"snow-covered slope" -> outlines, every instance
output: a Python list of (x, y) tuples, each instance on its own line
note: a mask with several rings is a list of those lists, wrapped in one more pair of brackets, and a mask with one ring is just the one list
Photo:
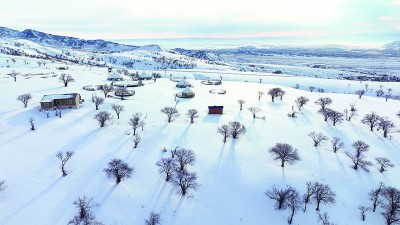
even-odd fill
[[(97, 112), (91, 100), (92, 94), (103, 95), (97, 91), (93, 92), (82, 90), (83, 86), (109, 83), (106, 68), (88, 67), (81, 65), (69, 65), (69, 71), (59, 71), (54, 69), (64, 64), (47, 62), (46, 66), (38, 66), (32, 58), (13, 57), (17, 61), (6, 63), (5, 58), (0, 58), (0, 89), (3, 95), (0, 111), (0, 179), (6, 181), (7, 189), (0, 194), (0, 224), (9, 225), (51, 225), (66, 224), (77, 212), (72, 203), (80, 196), (87, 195), (100, 205), (92, 210), (97, 219), (105, 224), (143, 224), (152, 210), (161, 214), (162, 224), (177, 225), (263, 224), (280, 225), (287, 224), (288, 210), (275, 211), (274, 202), (263, 194), (274, 185), (283, 188), (289, 184), (304, 194), (306, 181), (317, 181), (329, 185), (336, 194), (336, 205), (321, 205), (321, 210), (328, 213), (332, 221), (339, 225), (357, 224), (380, 225), (386, 224), (379, 212), (368, 212), (365, 223), (360, 220), (358, 205), (371, 206), (367, 193), (381, 182), (400, 189), (400, 135), (394, 132), (391, 139), (383, 139), (381, 131), (370, 132), (368, 127), (360, 122), (362, 116), (373, 111), (382, 116), (387, 116), (399, 127), (400, 121), (396, 114), (400, 109), (398, 101), (366, 96), (359, 99), (355, 94), (342, 94), (367, 87), (376, 90), (382, 85), (384, 89), (391, 88), (396, 95), (400, 88), (400, 83), (363, 82), (284, 76), (223, 74), (223, 84), (219, 86), (208, 86), (193, 78), (220, 77), (220, 72), (212, 73), (168, 70), (167, 77), (153, 81), (146, 81), (143, 87), (135, 88), (136, 94), (123, 101), (117, 98), (107, 98), (99, 108), (113, 113), (111, 104), (122, 104), (125, 108), (119, 120), (115, 118), (104, 128), (100, 128), (93, 118)], [(162, 157), (170, 157), (170, 152), (164, 153), (160, 150), (166, 147), (169, 151), (177, 146), (193, 149), (196, 155), (196, 163), (187, 169), (198, 174), (199, 191), (191, 191), (192, 198), (185, 198), (176, 194), (177, 188), (164, 180), (164, 175), (159, 173), (155, 164)], [(352, 143), (357, 140), (363, 140), (369, 144), (371, 150), (366, 153), (367, 159), (373, 161), (376, 156), (387, 156), (397, 166), (384, 173), (379, 173), (375, 165), (369, 173), (351, 169), (352, 162), (343, 151), (353, 152)], [(64, 109), (62, 118), (57, 118), (52, 111), (49, 118), (37, 109), (38, 103), (45, 94), (57, 94), (79, 92), (85, 100), (80, 109)], [(330, 122), (326, 123), (318, 112), (319, 108), (314, 102), (321, 97), (331, 97), (334, 103), (328, 107), (341, 112), (352, 103), (356, 105), (359, 115), (350, 121), (344, 121), (334, 127)], [(279, 162), (275, 161), (267, 150), (279, 142), (287, 143), (298, 149), (301, 159), (298, 163), (281, 168)], [(133, 177), (115, 185), (114, 180), (107, 178), (103, 170), (112, 158), (121, 158), (135, 169)], [(221, 135), (216, 132), (218, 127), (232, 121), (239, 121), (247, 127), (247, 133), (236, 140), (229, 139), (224, 145)], [(331, 139), (336, 136), (342, 139), (345, 147), (337, 153), (333, 154), (329, 141), (316, 148), (307, 134), (312, 131), (322, 132)], [(174, 99), (173, 94), (180, 91), (169, 78), (169, 73), (174, 77), (187, 76), (196, 95), (193, 99)], [(146, 126), (138, 132), (142, 139), (137, 149), (133, 149), (132, 137), (128, 120), (134, 112), (144, 113)], [(306, 212), (298, 211), (292, 224), (304, 225), (318, 224), (313, 202)], [(282, 100), (271, 101), (266, 94), (258, 101), (257, 92), (277, 87), (278, 82), (287, 93)], [(310, 101), (296, 119), (287, 117), (287, 113), (291, 112), (296, 98), (301, 95), (308, 97)], [(59, 167), (60, 161), (55, 155), (60, 151), (75, 151), (74, 155), (66, 165), (69, 175), (63, 178)], [(167, 124), (166, 117), (159, 110), (165, 106), (175, 107), (181, 115), (172, 122)], [(290, 88), (295, 83), (300, 83), (302, 87), (311, 85), (338, 93), (319, 93)], [(64, 88), (57, 78), (59, 73), (69, 73), (77, 80)], [(207, 115), (207, 106), (224, 105), (224, 115)], [(16, 96), (28, 92), (34, 96), (25, 109), (22, 103), (15, 100)], [(200, 115), (191, 125), (186, 115), (187, 109), (197, 109)], [(253, 119), (247, 108), (255, 105), (262, 110), (257, 115), (266, 119)], [(16, 83), (7, 74), (14, 70), (21, 73)], [(226, 89), (226, 95), (209, 93), (211, 88)], [(30, 130), (28, 117), (35, 117), (36, 131)], [(237, 103), (238, 98), (246, 101), (242, 111)]]
[(389, 54), (396, 56), (400, 56), (400, 41), (396, 41), (398, 42), (393, 42), (386, 45), (385, 51)]
[(7, 38), (12, 38), (23, 39), (38, 43), (45, 45), (49, 45), (53, 47), (60, 47), (78, 49), (89, 51), (97, 51), (112, 52), (119, 51), (132, 50), (137, 48), (137, 46), (124, 45), (107, 41), (101, 40), (86, 40), (72, 37), (56, 35), (46, 33), (30, 29), (27, 29), (21, 32), (14, 30), (2, 27), (0, 27), (0, 37)]

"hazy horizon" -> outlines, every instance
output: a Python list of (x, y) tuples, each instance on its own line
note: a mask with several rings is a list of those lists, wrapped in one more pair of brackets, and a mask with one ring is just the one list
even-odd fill
[[(4, 26), (19, 30), (29, 28), (59, 35), (66, 35), (86, 39), (139, 39), (148, 38), (152, 39), (169, 38), (245, 38), (254, 37), (305, 38), (365, 34), (400, 34), (400, 0), (305, 0), (301, 1), (293, 0), (249, 0), (245, 1), (235, 0), (204, 0), (200, 2), (196, 1), (174, 0), (150, 0), (138, 2), (125, 0), (108, 1), (99, 3), (92, 0), (72, 0), (68, 1), (36, 0), (29, 1), (15, 0), (4, 3), (0, 10), (0, 19)], [(382, 42), (386, 40), (382, 39), (377, 41)]]

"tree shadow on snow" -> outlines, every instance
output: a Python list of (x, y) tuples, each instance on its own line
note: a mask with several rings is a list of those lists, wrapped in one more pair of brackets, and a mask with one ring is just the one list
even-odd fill
[(148, 197), (146, 202), (149, 206), (149, 208), (154, 209), (156, 208), (159, 202), (167, 184), (167, 180), (166, 182), (163, 176), (159, 176), (159, 178), (153, 188), (151, 192), (149, 197)]
[(44, 196), (61, 181), (62, 177), (60, 177), (55, 180), (49, 185), (35, 196), (23, 205), (21, 206), (12, 213), (0, 221), (0, 224), (4, 224), (8, 222), (14, 217), (21, 213), (22, 213), (23, 210), (28, 207), (34, 203), (38, 201)]

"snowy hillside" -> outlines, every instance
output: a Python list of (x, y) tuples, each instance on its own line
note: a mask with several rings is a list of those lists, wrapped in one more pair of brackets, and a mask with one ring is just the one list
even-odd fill
[(132, 50), (137, 48), (137, 46), (129, 46), (102, 40), (85, 40), (71, 37), (55, 35), (42, 32), (30, 29), (27, 29), (21, 32), (3, 27), (0, 27), (0, 37), (4, 38), (8, 38), (21, 39), (28, 40), (36, 43), (45, 45), (49, 45), (53, 47), (65, 47), (69, 48), (85, 50), (90, 51), (101, 51), (110, 52), (119, 51)]
[(21, 32), (6, 28), (0, 26), (0, 53), (8, 55), (28, 57), (70, 63), (76, 63), (89, 66), (114, 67), (128, 69), (163, 70), (168, 69), (196, 69), (213, 73), (225, 72), (239, 74), (243, 72), (270, 74), (276, 73), (304, 77), (313, 77), (331, 79), (396, 82), (400, 82), (400, 61), (397, 56), (398, 50), (398, 43), (396, 42), (386, 45), (384, 49), (356, 49), (340, 46), (301, 47), (265, 45), (255, 46), (244, 46), (236, 48), (189, 50), (180, 48), (169, 49), (156, 45), (135, 46), (119, 44), (101, 40), (86, 40), (75, 38), (55, 35), (29, 29)]
[[(375, 91), (380, 90), (398, 95), (400, 82), (366, 82), (342, 80), (332, 80), (257, 72), (237, 72), (228, 66), (216, 66), (199, 61), (200, 68), (186, 70), (161, 70), (162, 79), (144, 81), (144, 86), (131, 88), (136, 94), (123, 100), (110, 94), (96, 111), (92, 100), (93, 95), (104, 96), (101, 91), (86, 91), (81, 88), (90, 85), (109, 84), (107, 68), (68, 63), (68, 70), (62, 71), (55, 69), (64, 66), (65, 62), (6, 55), (2, 54), (0, 58), (0, 89), (4, 95), (0, 112), (0, 179), (5, 181), (6, 189), (0, 193), (0, 225), (51, 225), (66, 224), (78, 213), (72, 202), (85, 195), (99, 205), (91, 210), (98, 221), (108, 225), (143, 224), (151, 212), (159, 213), (163, 225), (214, 225), (265, 224), (286, 225), (290, 210), (275, 210), (275, 202), (264, 194), (273, 187), (284, 188), (289, 184), (302, 195), (306, 193), (306, 181), (317, 182), (328, 185), (335, 194), (335, 205), (321, 204), (321, 212), (327, 212), (331, 221), (339, 225), (357, 224), (384, 225), (385, 221), (380, 212), (384, 211), (379, 205), (376, 212), (367, 211), (365, 223), (360, 220), (359, 206), (373, 206), (367, 194), (381, 183), (400, 189), (400, 133), (389, 133), (388, 138), (383, 138), (382, 130), (369, 131), (369, 126), (361, 123), (362, 118), (373, 111), (383, 117), (387, 116), (399, 129), (400, 119), (396, 114), (400, 111), (398, 100), (374, 97)], [(165, 175), (160, 173), (156, 164), (161, 158), (168, 158), (177, 146), (193, 150), (197, 162), (187, 166), (188, 171), (197, 173), (198, 190), (189, 190), (189, 198), (177, 194), (178, 187), (169, 182), (165, 182)], [(79, 109), (62, 109), (62, 118), (55, 116), (55, 111), (50, 111), (49, 116), (38, 110), (39, 103), (44, 95), (70, 93), (79, 92), (84, 100)], [(313, 103), (322, 97), (332, 98), (331, 109), (342, 112), (354, 103), (358, 114), (349, 121), (343, 121), (333, 126), (332, 121), (325, 122), (322, 114), (318, 113), (320, 106)], [(360, 139), (370, 145), (370, 151), (365, 153), (366, 159), (375, 163), (368, 172), (352, 169), (353, 162), (344, 152), (355, 152), (351, 144)], [(292, 165), (286, 164), (283, 169), (268, 151), (277, 143), (287, 143), (297, 149), (301, 160)], [(113, 158), (121, 159), (134, 168), (132, 178), (124, 180), (118, 185), (103, 172)], [(104, 57), (104, 61), (114, 59), (119, 62), (132, 58), (139, 60), (159, 55), (173, 57), (177, 54), (166, 51), (157, 52), (152, 48), (152, 53), (146, 49), (111, 54)], [(229, 138), (226, 143), (222, 142), (222, 135), (216, 132), (219, 127), (235, 120), (246, 126), (247, 132), (236, 139)], [(300, 208), (293, 218), (293, 224), (300, 225), (318, 224), (315, 202), (309, 202), (306, 213)], [(174, 95), (182, 91), (170, 77), (174, 80), (184, 77), (194, 86), (195, 98), (175, 100)], [(145, 125), (137, 130), (142, 139), (137, 148), (133, 148), (132, 129), (128, 122), (132, 114), (142, 113)], [(56, 153), (70, 151), (75, 153), (66, 164), (67, 176), (63, 178)], [(375, 157), (387, 157), (396, 166), (383, 173), (379, 172)], [(94, 117), (102, 109), (113, 114), (113, 119), (101, 128)], [(300, 96), (308, 97), (309, 101), (294, 119), (287, 116), (294, 109), (298, 111), (294, 101)], [(160, 110), (166, 106), (174, 107), (179, 111), (179, 115), (171, 124)], [(329, 139), (316, 148), (308, 134), (314, 131), (326, 135)], [(278, 97), (273, 103), (267, 91), (278, 86), (286, 92), (281, 101)], [(208, 106), (224, 105), (224, 115), (208, 115)], [(337, 153), (333, 153), (330, 140), (339, 137), (345, 144)], [(76, 80), (64, 87), (58, 78), (61, 73), (69, 74)], [(28, 92), (33, 96), (26, 108), (16, 97)], [(192, 125), (186, 114), (189, 109), (196, 109), (199, 116)], [(222, 86), (204, 85), (200, 81), (217, 79), (223, 77)], [(125, 109), (118, 120), (111, 104), (123, 105)], [(144, 71), (149, 74), (156, 71), (142, 63), (144, 70), (135, 67), (128, 72)], [(308, 92), (309, 86), (318, 87), (332, 93)], [(248, 107), (257, 107), (261, 110), (254, 119)], [(354, 92), (365, 88), (368, 96), (357, 97)], [(47, 54), (60, 54), (57, 48), (47, 48)], [(30, 130), (29, 117), (34, 117), (35, 131)], [(243, 110), (239, 110), (238, 99), (244, 99)], [(88, 56), (81, 52), (70, 51), (71, 55)], [(8, 74), (17, 72), (16, 83)], [(266, 93), (258, 100), (258, 91)], [(227, 94), (217, 94), (223, 88)], [(291, 88), (299, 83), (299, 89)], [(46, 65), (37, 65), (39, 61)]]
[(396, 41), (398, 42), (393, 42), (386, 45), (385, 47), (386, 47), (385, 51), (389, 54), (396, 56), (400, 56), (400, 41)]

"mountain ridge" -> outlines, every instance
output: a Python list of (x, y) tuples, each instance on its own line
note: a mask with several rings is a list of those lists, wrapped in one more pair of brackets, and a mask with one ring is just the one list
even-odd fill
[(89, 40), (72, 37), (67, 36), (57, 35), (47, 33), (31, 29), (26, 29), (22, 32), (8, 28), (4, 27), (0, 27), (0, 38), (12, 38), (28, 40), (40, 44), (55, 46), (55, 47), (60, 46), (75, 49), (79, 49), (91, 51), (116, 52), (114, 51), (126, 51), (133, 50), (138, 48), (138, 46), (121, 44), (109, 41), (106, 41), (101, 39)]

